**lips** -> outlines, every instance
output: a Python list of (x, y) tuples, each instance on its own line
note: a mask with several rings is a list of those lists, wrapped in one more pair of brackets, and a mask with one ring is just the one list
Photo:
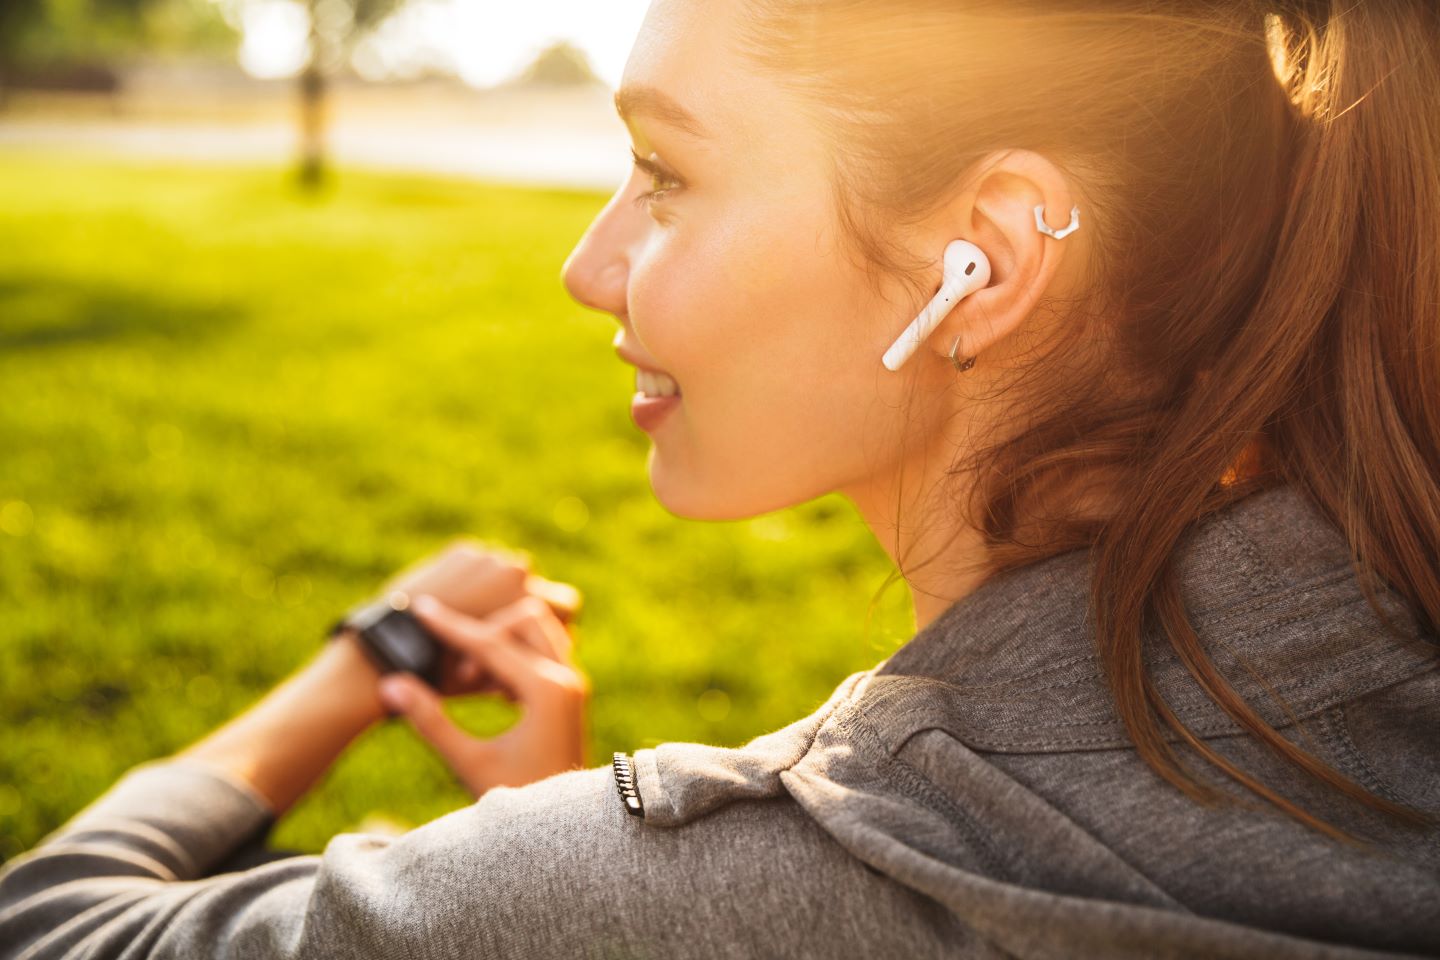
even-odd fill
[(682, 399), (679, 394), (665, 397), (649, 397), (637, 393), (632, 399), (631, 412), (634, 422), (643, 430), (649, 432), (657, 428), (680, 404)]
[[(677, 381), (677, 392), (669, 396), (649, 396), (639, 391), (632, 397), (631, 410), (633, 421), (646, 433), (655, 430), (681, 403), (681, 395)], [(644, 374), (659, 374), (674, 380), (667, 372), (647, 363), (636, 353), (622, 345), (623, 332), (616, 337), (614, 344), (617, 354), (623, 362), (635, 367)], [(637, 373), (637, 380), (642, 378)]]
[(654, 373), (660, 373), (675, 379), (671, 374), (655, 365), (644, 361), (639, 355), (621, 345), (617, 341), (615, 349), (617, 354), (622, 361), (639, 369)]

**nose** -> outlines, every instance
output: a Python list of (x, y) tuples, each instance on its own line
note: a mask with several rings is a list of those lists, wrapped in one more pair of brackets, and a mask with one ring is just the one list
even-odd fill
[(562, 266), (562, 282), (568, 294), (582, 305), (623, 317), (627, 313), (626, 296), (630, 267), (631, 249), (640, 228), (626, 208), (631, 206), (625, 199), (628, 183), (619, 189), (582, 235)]

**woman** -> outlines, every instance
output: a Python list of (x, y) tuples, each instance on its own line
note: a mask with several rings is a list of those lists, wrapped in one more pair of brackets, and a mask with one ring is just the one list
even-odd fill
[[(415, 609), (452, 652), (442, 691), (503, 687), (524, 704), (524, 720), (495, 742), (475, 741), (443, 721), (436, 694), (407, 675), (378, 678), (347, 633), (252, 711), (176, 757), (143, 765), (0, 875), (0, 938), (6, 957), (1071, 957), (1344, 957), (1440, 954), (1440, 645), (1440, 359), (1440, 263), (1429, 244), (1440, 210), (1440, 20), (1429, 2), (1015, 2), (655, 0), (616, 99), (634, 140), (637, 170), (595, 220), (564, 267), (571, 295), (619, 319), (618, 353), (642, 372), (634, 411), (651, 438), (650, 482), (666, 508), (691, 519), (745, 518), (837, 490), (851, 499), (913, 590), (918, 632), (890, 659), (845, 679), (815, 712), (737, 749), (673, 742), (577, 770), (586, 685), (557, 612), (525, 591), (524, 564), (472, 553), (467, 588), (507, 600), (495, 608), (462, 591)], [(206, 875), (301, 796), (352, 737), (391, 710), (406, 714), (480, 798), (400, 837), (340, 834), (321, 853)], [(958, 239), (984, 251), (989, 283), (958, 300), (898, 370), (880, 361), (943, 283), (942, 254)]]

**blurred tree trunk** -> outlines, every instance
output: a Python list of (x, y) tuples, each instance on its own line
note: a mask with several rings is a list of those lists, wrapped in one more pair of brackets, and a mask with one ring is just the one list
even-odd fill
[(327, 120), (326, 113), (327, 78), (324, 73), (325, 55), (325, 40), (318, 26), (317, 0), (309, 0), (308, 5), (310, 23), (309, 32), (310, 51), (306, 64), (299, 76), (301, 152), (298, 180), (303, 189), (314, 191), (322, 185), (328, 174), (325, 145)]
[[(333, 175), (327, 148), (329, 101), (333, 99), (332, 76), (344, 70), (346, 59), (354, 49), (354, 43), (391, 15), (403, 0), (305, 0), (309, 19), (309, 52), (306, 64), (299, 76), (300, 142), (300, 159), (297, 179), (303, 190), (315, 191)], [(16, 0), (0, 0), (1, 4)]]
[(13, 74), (19, 55), (19, 40), (24, 28), (28, 26), (26, 4), (12, 0), (0, 0), (0, 111), (8, 105)]

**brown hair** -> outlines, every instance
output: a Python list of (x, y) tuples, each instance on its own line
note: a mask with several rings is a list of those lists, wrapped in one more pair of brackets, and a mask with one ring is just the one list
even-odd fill
[[(1440, 263), (1432, 246), (1440, 220), (1440, 18), (1431, 1), (1210, 0), (749, 0), (745, 52), (802, 100), (831, 146), (836, 207), (853, 250), (871, 272), (911, 279), (932, 265), (906, 259), (891, 230), (929, 215), (990, 152), (1018, 147), (1042, 153), (1066, 174), (1083, 210), (1091, 247), (1093, 289), (1065, 304), (1059, 335), (1024, 373), (1024, 425), (977, 447), (950, 471), (976, 477), (968, 515), (989, 544), (989, 575), (1079, 547), (1094, 547), (1090, 600), (1100, 661), (1118, 712), (1141, 757), (1170, 782), (1203, 803), (1223, 798), (1189, 772), (1169, 740), (1179, 739), (1240, 784), (1311, 827), (1341, 839), (1348, 835), (1272, 790), (1190, 732), (1159, 695), (1141, 657), (1145, 626), (1153, 616), (1194, 679), (1237, 724), (1305, 772), (1372, 808), (1415, 824), (1426, 816), (1371, 793), (1285, 738), (1236, 692), (1207, 656), (1185, 613), (1172, 566), (1177, 543), (1203, 517), (1261, 489), (1286, 482), (1303, 491), (1346, 536), (1366, 599), (1388, 625), (1374, 594), (1377, 576), (1406, 598), (1432, 636), (1440, 619)], [(1104, 517), (1037, 517), (1043, 493), (1090, 474), (1141, 492)]]

